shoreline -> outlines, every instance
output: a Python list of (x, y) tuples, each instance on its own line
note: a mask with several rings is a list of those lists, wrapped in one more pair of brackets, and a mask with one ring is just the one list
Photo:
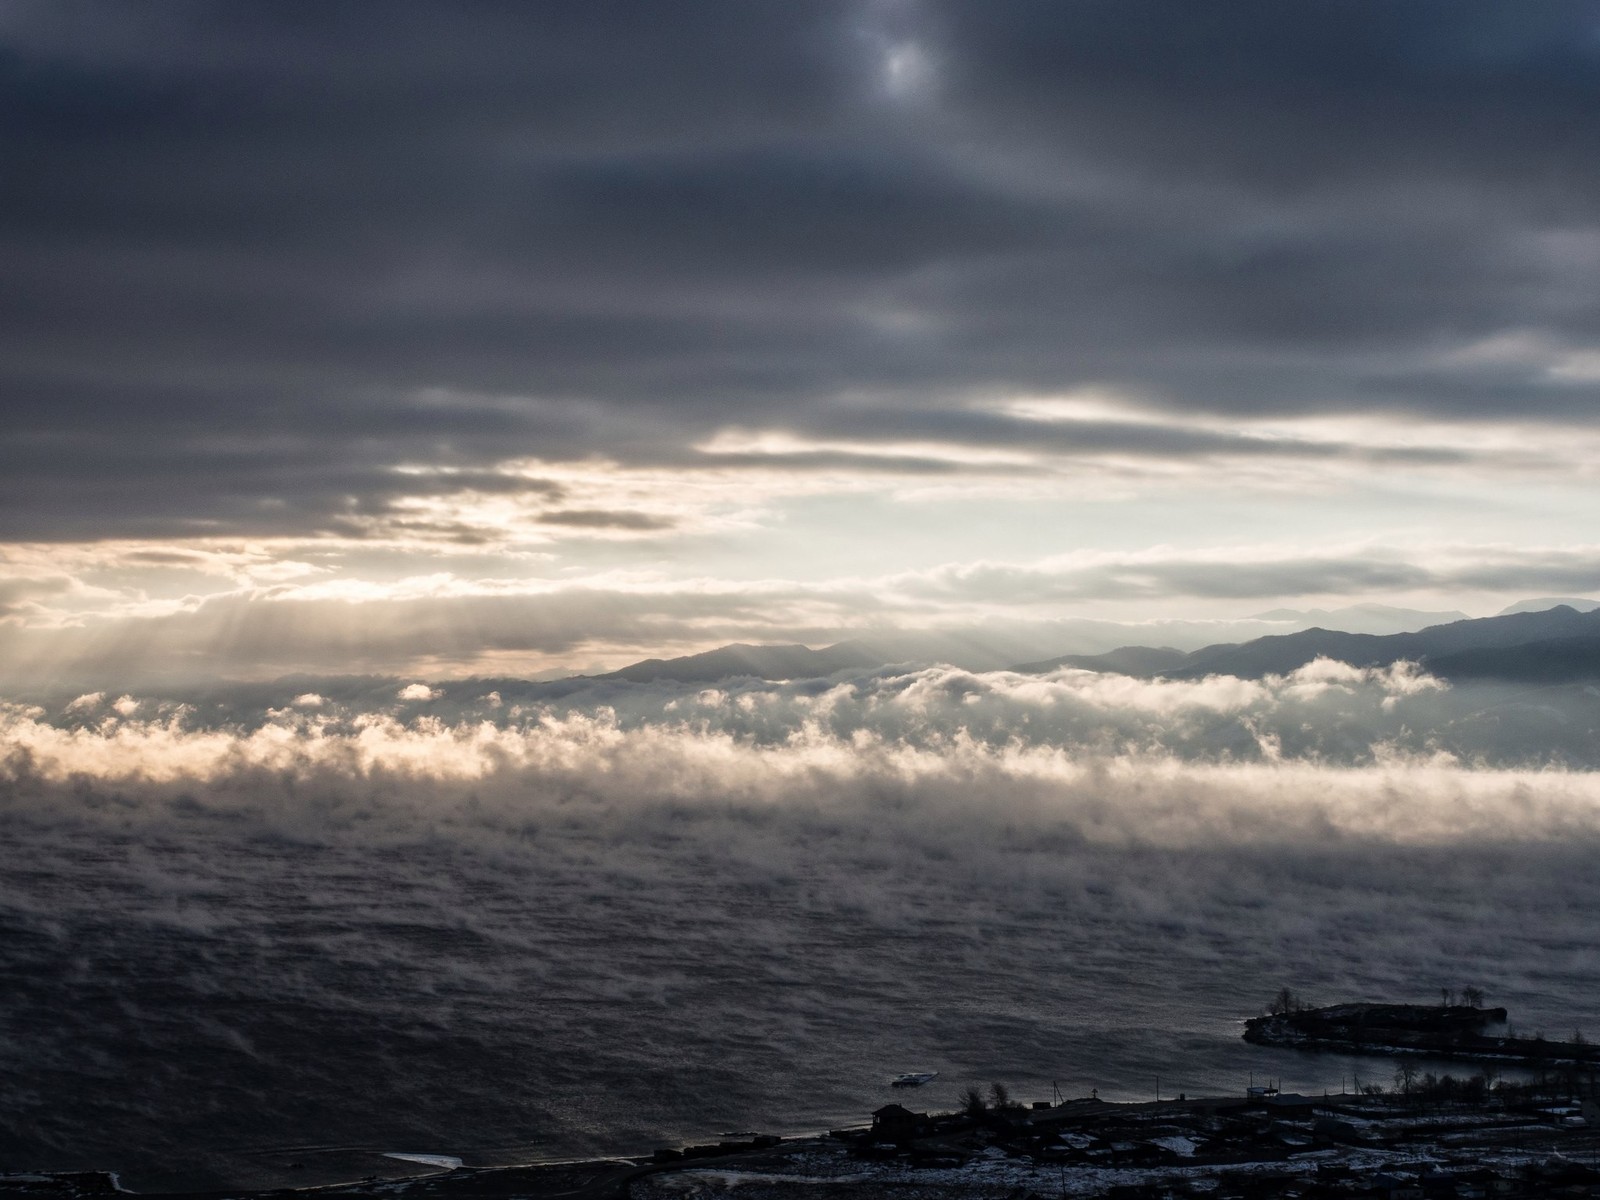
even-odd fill
[[(1600, 1110), (1594, 1099), (1564, 1099), (1515, 1090), (1473, 1105), (1398, 1094), (1304, 1096), (1254, 1088), (1252, 1095), (1118, 1102), (1091, 1097), (950, 1114), (921, 1114), (894, 1102), (882, 1105), (868, 1124), (803, 1136), (708, 1143), (638, 1155), (497, 1166), (450, 1166), (456, 1156), (416, 1154), (407, 1164), (435, 1169), (294, 1188), (224, 1188), (189, 1191), (129, 1191), (109, 1172), (34, 1172), (0, 1176), (3, 1200), (82, 1200), (133, 1195), (159, 1200), (246, 1200), (269, 1197), (369, 1197), (387, 1200), (508, 1200), (516, 1195), (585, 1200), (673, 1200), (678, 1197), (736, 1194), (743, 1200), (808, 1200), (825, 1195), (901, 1195), (956, 1200), (1009, 1196), (1118, 1196), (1149, 1195), (1357, 1196), (1373, 1178), (1429, 1177), (1431, 1196), (1482, 1194), (1446, 1187), (1445, 1179), (1499, 1180), (1497, 1195), (1538, 1195), (1557, 1186), (1600, 1190)], [(369, 1151), (374, 1157), (412, 1152)]]

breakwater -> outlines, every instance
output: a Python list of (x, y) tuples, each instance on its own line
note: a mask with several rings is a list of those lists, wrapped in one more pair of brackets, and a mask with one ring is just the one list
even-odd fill
[(1567, 1065), (1600, 1065), (1600, 1047), (1578, 1036), (1565, 1041), (1515, 1035), (1509, 1027), (1507, 1010), (1454, 1005), (1406, 1005), (1356, 1003), (1269, 1013), (1246, 1021), (1243, 1039), (1259, 1045), (1315, 1051), (1386, 1056), (1411, 1055), (1537, 1068)]

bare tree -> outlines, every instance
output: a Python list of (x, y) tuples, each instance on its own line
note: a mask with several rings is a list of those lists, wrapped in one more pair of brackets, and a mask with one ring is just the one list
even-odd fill
[(1474, 986), (1467, 986), (1462, 988), (1461, 995), (1462, 1003), (1476, 1009), (1482, 1006), (1484, 995), (1481, 989)]
[(976, 1118), (983, 1116), (987, 1109), (983, 1094), (976, 1086), (966, 1088), (962, 1096), (963, 1112), (968, 1116)]

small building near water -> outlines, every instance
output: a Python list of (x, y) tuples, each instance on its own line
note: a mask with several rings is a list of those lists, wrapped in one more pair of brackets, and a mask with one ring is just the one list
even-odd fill
[(914, 1113), (900, 1105), (891, 1103), (873, 1111), (872, 1137), (874, 1142), (892, 1143), (898, 1145), (906, 1145), (928, 1131), (930, 1122), (926, 1113)]

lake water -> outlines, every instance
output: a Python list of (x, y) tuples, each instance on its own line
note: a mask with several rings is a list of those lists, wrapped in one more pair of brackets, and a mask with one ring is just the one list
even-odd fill
[(133, 1188), (316, 1182), (343, 1173), (338, 1147), (462, 1156), (469, 1164), (638, 1152), (737, 1131), (799, 1132), (864, 1121), (898, 1071), (938, 1070), (939, 1080), (911, 1096), (918, 1107), (954, 1107), (963, 1088), (1000, 1081), (1022, 1100), (1097, 1092), (1108, 1099), (1241, 1092), (1253, 1075), (1290, 1089), (1337, 1090), (1352, 1078), (1389, 1083), (1393, 1064), (1264, 1050), (1240, 1042), (1239, 1026), (1286, 983), (1312, 1000), (1438, 1000), (1440, 986), (1477, 985), (1523, 1029), (1560, 1037), (1593, 1022), (1600, 977), (1595, 783), (1587, 774), (1478, 770), (1430, 761), (1358, 765), (1188, 762), (1135, 756), (1088, 764), (1056, 744), (1027, 747), (819, 739), (759, 745), (709, 729), (550, 725), (503, 734), (415, 723), (385, 727), (381, 746), (341, 732), (313, 754), (296, 731), (288, 760), (235, 732), (232, 747), (170, 726), (73, 732), (16, 716), (0, 812), (0, 1170), (112, 1168)]

